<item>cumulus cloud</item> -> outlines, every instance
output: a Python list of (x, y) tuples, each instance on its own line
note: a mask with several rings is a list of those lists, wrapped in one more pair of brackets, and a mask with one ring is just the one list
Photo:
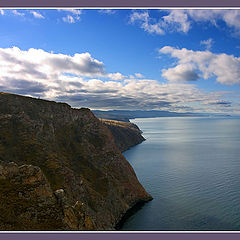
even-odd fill
[[(61, 54), (50, 53), (40, 49), (30, 49), (26, 51), (21, 50), (16, 47), (11, 48), (1, 48), (0, 51), (1, 73), (0, 72), (1, 77), (8, 76), (15, 76), (15, 74), (19, 74), (26, 77), (28, 76), (32, 76), (36, 79), (50, 78), (54, 78), (54, 77), (64, 73), (68, 73), (77, 75), (90, 77), (99, 76), (106, 76), (105, 68), (103, 63), (91, 57), (90, 53), (77, 53), (72, 56)], [(49, 76), (47, 78), (43, 76)]]
[(38, 12), (34, 11), (30, 11), (30, 12), (35, 18), (44, 19), (44, 16)]
[(207, 50), (210, 50), (212, 46), (213, 42), (213, 40), (214, 39), (210, 38), (207, 40), (202, 40), (200, 43), (200, 44), (205, 46)]
[(166, 70), (165, 68), (162, 72), (162, 76), (169, 80), (170, 81), (196, 81), (199, 77), (194, 66), (191, 64), (180, 64), (175, 67)]
[(33, 79), (38, 82), (44, 82), (50, 84), (56, 85), (55, 78), (63, 82), (62, 78), (66, 77), (69, 79), (75, 79), (74, 77), (79, 77), (77, 79), (80, 79), (80, 77), (86, 77), (90, 78), (97, 77), (101, 77), (114, 80), (122, 80), (127, 77), (118, 72), (116, 73), (108, 73), (106, 72), (104, 63), (98, 60), (93, 58), (88, 52), (84, 53), (77, 53), (72, 56), (63, 54), (59, 54), (51, 52), (47, 52), (41, 49), (34, 49), (32, 48), (26, 51), (21, 50), (17, 46), (12, 48), (0, 48), (0, 61), (1, 67), (0, 78), (2, 83), (8, 81), (7, 79), (20, 79), (30, 81)]
[[(194, 51), (183, 48), (181, 49), (177, 49), (169, 46), (165, 46), (158, 51), (162, 54), (170, 54), (171, 57), (179, 59), (176, 67), (163, 70), (163, 76), (169, 80), (179, 80), (186, 75), (192, 76), (196, 80), (198, 75), (194, 74), (194, 69), (198, 70), (203, 75), (201, 75), (204, 79), (208, 79), (212, 77), (216, 77), (216, 81), (222, 84), (230, 85), (235, 84), (240, 84), (240, 58), (236, 57), (232, 55), (228, 55), (224, 53), (220, 54), (216, 54), (209, 51)], [(185, 80), (184, 78), (181, 80)]]
[(190, 30), (193, 23), (200, 23), (207, 22), (215, 26), (218, 26), (218, 23), (222, 21), (229, 27), (235, 29), (236, 33), (240, 33), (240, 24), (239, 26), (240, 18), (240, 10), (236, 9), (210, 9), (212, 10), (204, 9), (186, 9), (188, 10), (180, 9), (175, 9), (171, 10), (160, 10), (158, 16), (150, 16), (149, 11), (145, 11), (141, 12), (137, 11), (133, 12), (130, 16), (130, 23), (139, 23), (141, 28), (150, 33), (160, 34), (164, 34), (169, 31), (174, 31), (186, 33)]

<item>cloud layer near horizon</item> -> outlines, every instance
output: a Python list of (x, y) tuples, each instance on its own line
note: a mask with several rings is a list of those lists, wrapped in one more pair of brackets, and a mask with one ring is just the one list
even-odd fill
[[(142, 74), (138, 73), (132, 74), (128, 78), (120, 73), (107, 73), (103, 62), (93, 58), (89, 53), (77, 53), (72, 56), (47, 52), (41, 49), (31, 49), (24, 51), (16, 47), (11, 48), (0, 48), (0, 60), (1, 64), (0, 81), (0, 91), (5, 91), (60, 101), (65, 101), (75, 107), (85, 107), (105, 109), (158, 109), (176, 111), (203, 111), (205, 105), (209, 102), (209, 111), (217, 105), (219, 111), (231, 106), (231, 102), (227, 105), (221, 104), (216, 104), (222, 101), (222, 94), (214, 93), (205, 93), (197, 89), (196, 85), (182, 82), (172, 82), (170, 78), (169, 83), (161, 83), (155, 80), (148, 79), (144, 79)], [(182, 73), (176, 70), (177, 74), (177, 78), (188, 77), (195, 81), (198, 76), (191, 73), (192, 69), (186, 65), (185, 71)], [(175, 48), (167, 47), (160, 50), (165, 53), (174, 54)], [(174, 71), (169, 73), (170, 70), (166, 70), (166, 74), (174, 74)], [(178, 56), (181, 60), (179, 53), (174, 57)]]
[[(158, 52), (163, 61), (152, 63), (150, 57), (145, 59), (150, 64), (143, 67), (144, 75), (138, 72), (141, 64), (136, 65), (139, 59), (144, 58), (144, 54), (138, 54), (135, 62), (130, 63), (136, 72), (121, 73), (121, 71), (111, 72), (106, 71), (105, 64), (102, 59), (96, 59), (89, 52), (78, 53), (71, 55), (49, 52), (39, 49), (22, 50), (16, 47), (6, 48), (0, 48), (0, 91), (5, 91), (55, 100), (65, 101), (76, 107), (84, 106), (93, 108), (112, 109), (160, 109), (178, 111), (209, 111), (218, 110), (230, 111), (239, 101), (239, 93), (235, 95), (221, 92), (207, 92), (213, 89), (234, 89), (233, 87), (221, 85), (232, 85), (240, 83), (240, 58), (233, 55), (210, 52), (217, 50), (228, 51), (224, 47), (219, 48), (221, 40), (204, 34), (198, 38), (194, 48), (199, 47), (206, 51), (194, 51), (189, 49), (172, 47), (178, 45), (178, 39), (175, 40), (175, 36), (181, 36), (189, 39), (182, 46), (194, 46), (188, 43), (194, 31), (190, 33), (191, 29), (195, 30), (204, 25), (204, 29), (217, 28), (225, 34), (236, 37), (236, 33), (240, 33), (240, 9), (213, 9), (209, 10), (195, 9), (177, 9), (170, 10), (164, 9), (156, 9), (154, 10), (130, 10), (125, 12), (124, 24), (128, 20), (148, 33), (160, 35), (166, 34), (171, 39), (171, 32), (178, 32), (182, 34), (172, 34), (174, 41), (167, 41), (174, 46), (164, 46), (164, 40)], [(29, 9), (24, 10), (18, 9), (0, 9), (0, 17), (5, 18), (11, 17), (16, 20), (21, 19), (25, 23), (35, 24), (41, 26), (49, 21), (58, 25), (62, 24), (67, 30), (86, 25), (88, 10), (72, 9), (56, 9), (53, 15), (40, 9), (35, 10)], [(97, 10), (98, 17), (108, 14), (107, 19), (120, 17), (119, 10)], [(152, 41), (153, 37), (149, 35), (145, 45), (156, 49), (161, 42)], [(118, 57), (118, 51), (116, 51), (115, 57), (120, 67), (124, 65)], [(5, 46), (11, 46), (7, 37), (3, 36), (6, 42)], [(155, 79), (148, 79), (148, 74), (152, 75)], [(126, 45), (122, 52), (129, 51)], [(156, 39), (167, 38), (160, 36), (155, 36)], [(239, 48), (236, 44), (233, 40), (234, 47)], [(210, 81), (217, 82), (214, 86)], [(47, 46), (42, 44), (33, 46)], [(71, 27), (66, 23), (72, 23)], [(17, 46), (20, 42), (14, 42)], [(109, 62), (109, 58), (105, 60)], [(155, 63), (159, 63), (158, 67)]]

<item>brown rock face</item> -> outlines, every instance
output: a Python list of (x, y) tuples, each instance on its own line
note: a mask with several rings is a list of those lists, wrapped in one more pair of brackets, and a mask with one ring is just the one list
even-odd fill
[(131, 147), (132, 147), (144, 141), (145, 140), (143, 136), (140, 134), (142, 133), (140, 129), (134, 124), (133, 123), (120, 121), (112, 120), (101, 119), (101, 120), (108, 128), (111, 132), (114, 138), (114, 140), (117, 146), (120, 150), (121, 152), (125, 151)]
[(0, 220), (0, 230), (27, 230), (31, 229), (38, 230), (68, 229), (68, 225), (64, 224), (61, 206), (57, 202), (57, 200), (54, 195), (47, 180), (39, 167), (35, 167), (30, 165), (25, 165), (19, 166), (12, 162), (8, 163), (0, 162), (0, 209), (1, 213)]
[[(137, 179), (133, 169), (120, 152), (109, 129), (96, 118), (89, 109), (72, 109), (69, 105), (10, 94), (0, 93), (0, 176), (1, 185), (0, 190), (0, 206), (2, 210), (9, 205), (11, 210), (0, 216), (0, 230), (64, 230), (112, 230), (123, 214), (137, 202), (150, 200), (151, 196), (146, 192)], [(20, 219), (24, 219), (25, 223), (21, 223)]]

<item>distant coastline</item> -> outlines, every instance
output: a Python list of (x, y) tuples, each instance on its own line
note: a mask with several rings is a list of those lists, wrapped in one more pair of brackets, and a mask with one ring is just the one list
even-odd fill
[(230, 117), (231, 115), (225, 114), (221, 114), (211, 113), (213, 114), (207, 113), (194, 113), (190, 112), (182, 113), (166, 111), (154, 110), (149, 111), (139, 110), (133, 110), (135, 111), (127, 110), (111, 110), (107, 111), (97, 110), (92, 110), (96, 117), (104, 119), (112, 120), (129, 122), (131, 120), (129, 119), (142, 118), (148, 118), (169, 117), (217, 117)]

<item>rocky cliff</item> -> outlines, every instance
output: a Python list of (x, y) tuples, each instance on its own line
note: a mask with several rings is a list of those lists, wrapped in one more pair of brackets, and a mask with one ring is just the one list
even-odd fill
[(59, 103), (4, 93), (0, 93), (0, 207), (1, 211), (0, 220), (0, 230), (112, 230), (127, 210), (137, 203), (150, 200), (151, 196), (146, 192), (139, 182), (131, 166), (122, 155), (116, 144), (113, 136), (107, 127), (96, 118), (88, 108), (74, 109), (64, 103)]
[(116, 144), (120, 150), (122, 152), (144, 141), (145, 140), (143, 136), (140, 134), (142, 133), (138, 126), (132, 123), (128, 122), (119, 121), (102, 119), (101, 121), (106, 125), (111, 132), (114, 138), (114, 140)]

